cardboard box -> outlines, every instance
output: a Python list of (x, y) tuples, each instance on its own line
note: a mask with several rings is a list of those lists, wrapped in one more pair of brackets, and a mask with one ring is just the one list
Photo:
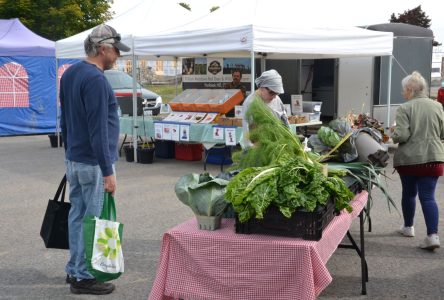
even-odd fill
[(238, 127), (242, 127), (242, 120), (244, 119), (240, 118), (233, 118), (232, 121), (232, 125)]
[(218, 124), (222, 126), (233, 126), (233, 119), (231, 118), (224, 117), (220, 117), (218, 120)]

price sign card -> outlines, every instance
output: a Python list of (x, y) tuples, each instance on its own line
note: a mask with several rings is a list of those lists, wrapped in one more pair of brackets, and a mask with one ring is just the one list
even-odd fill
[(161, 123), (154, 123), (155, 131), (155, 139), (163, 139), (163, 124)]
[(236, 144), (236, 129), (234, 128), (225, 128), (225, 144), (228, 145), (235, 146)]
[(222, 127), (213, 127), (213, 139), (218, 140), (223, 140), (224, 138), (224, 131)]
[(180, 131), (179, 136), (180, 134), (180, 141), (189, 141), (190, 126), (188, 125), (180, 125)]
[(163, 124), (163, 139), (166, 140), (170, 140), (172, 139), (172, 135), (171, 128), (172, 124)]
[(303, 102), (302, 104), (303, 99), (302, 95), (291, 95), (291, 111), (293, 115), (304, 112), (303, 111)]
[(171, 124), (171, 139), (174, 141), (180, 141), (180, 125), (178, 124)]

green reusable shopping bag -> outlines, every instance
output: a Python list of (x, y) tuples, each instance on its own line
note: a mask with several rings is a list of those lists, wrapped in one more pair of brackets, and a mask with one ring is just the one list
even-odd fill
[(116, 222), (116, 212), (114, 199), (112, 195), (106, 192), (104, 195), (104, 200), (102, 212), (100, 218), (93, 216), (86, 216), (83, 223), (84, 239), (86, 259), (86, 264), (89, 272), (98, 280), (103, 282), (112, 280), (118, 278), (124, 271), (124, 262), (121, 244), (122, 238), (123, 224)]

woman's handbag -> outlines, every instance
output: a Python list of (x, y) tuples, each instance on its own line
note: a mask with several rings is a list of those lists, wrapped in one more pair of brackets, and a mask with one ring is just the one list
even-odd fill
[(55, 195), (53, 200), (49, 199), (48, 204), (41, 228), (40, 235), (45, 243), (46, 248), (69, 249), (68, 228), (68, 217), (71, 206), (70, 202), (64, 202), (66, 186), (66, 174), (61, 181)]
[(124, 271), (124, 262), (121, 244), (122, 238), (123, 224), (116, 222), (116, 212), (114, 199), (111, 194), (106, 192), (104, 195), (104, 200), (102, 212), (100, 218), (93, 216), (85, 216), (83, 223), (84, 240), (86, 259), (86, 264), (89, 272), (98, 280), (104, 282), (118, 278)]

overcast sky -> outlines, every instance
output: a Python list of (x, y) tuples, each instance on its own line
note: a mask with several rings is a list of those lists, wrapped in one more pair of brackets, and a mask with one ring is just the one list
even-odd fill
[[(312, 0), (306, 1), (288, 0), (287, 4), (293, 5), (296, 19), (298, 14), (312, 14), (314, 19), (320, 19), (327, 21), (333, 25), (346, 25), (355, 26), (388, 23), (392, 12), (397, 16), (407, 10), (412, 9), (420, 5), (422, 9), (431, 21), (431, 26), (436, 40), (444, 45), (444, 0), (373, 0), (362, 1), (338, 0)], [(193, 12), (207, 12), (212, 6), (221, 6), (229, 0), (178, 0), (177, 3), (182, 2), (189, 3)], [(117, 15), (124, 12), (138, 3), (145, 0), (115, 0), (112, 8)], [(156, 26), (148, 21), (142, 26)], [(270, 22), (272, 22), (274, 17), (280, 16), (270, 16)], [(272, 5), (276, 3), (275, 1), (267, 1)]]

